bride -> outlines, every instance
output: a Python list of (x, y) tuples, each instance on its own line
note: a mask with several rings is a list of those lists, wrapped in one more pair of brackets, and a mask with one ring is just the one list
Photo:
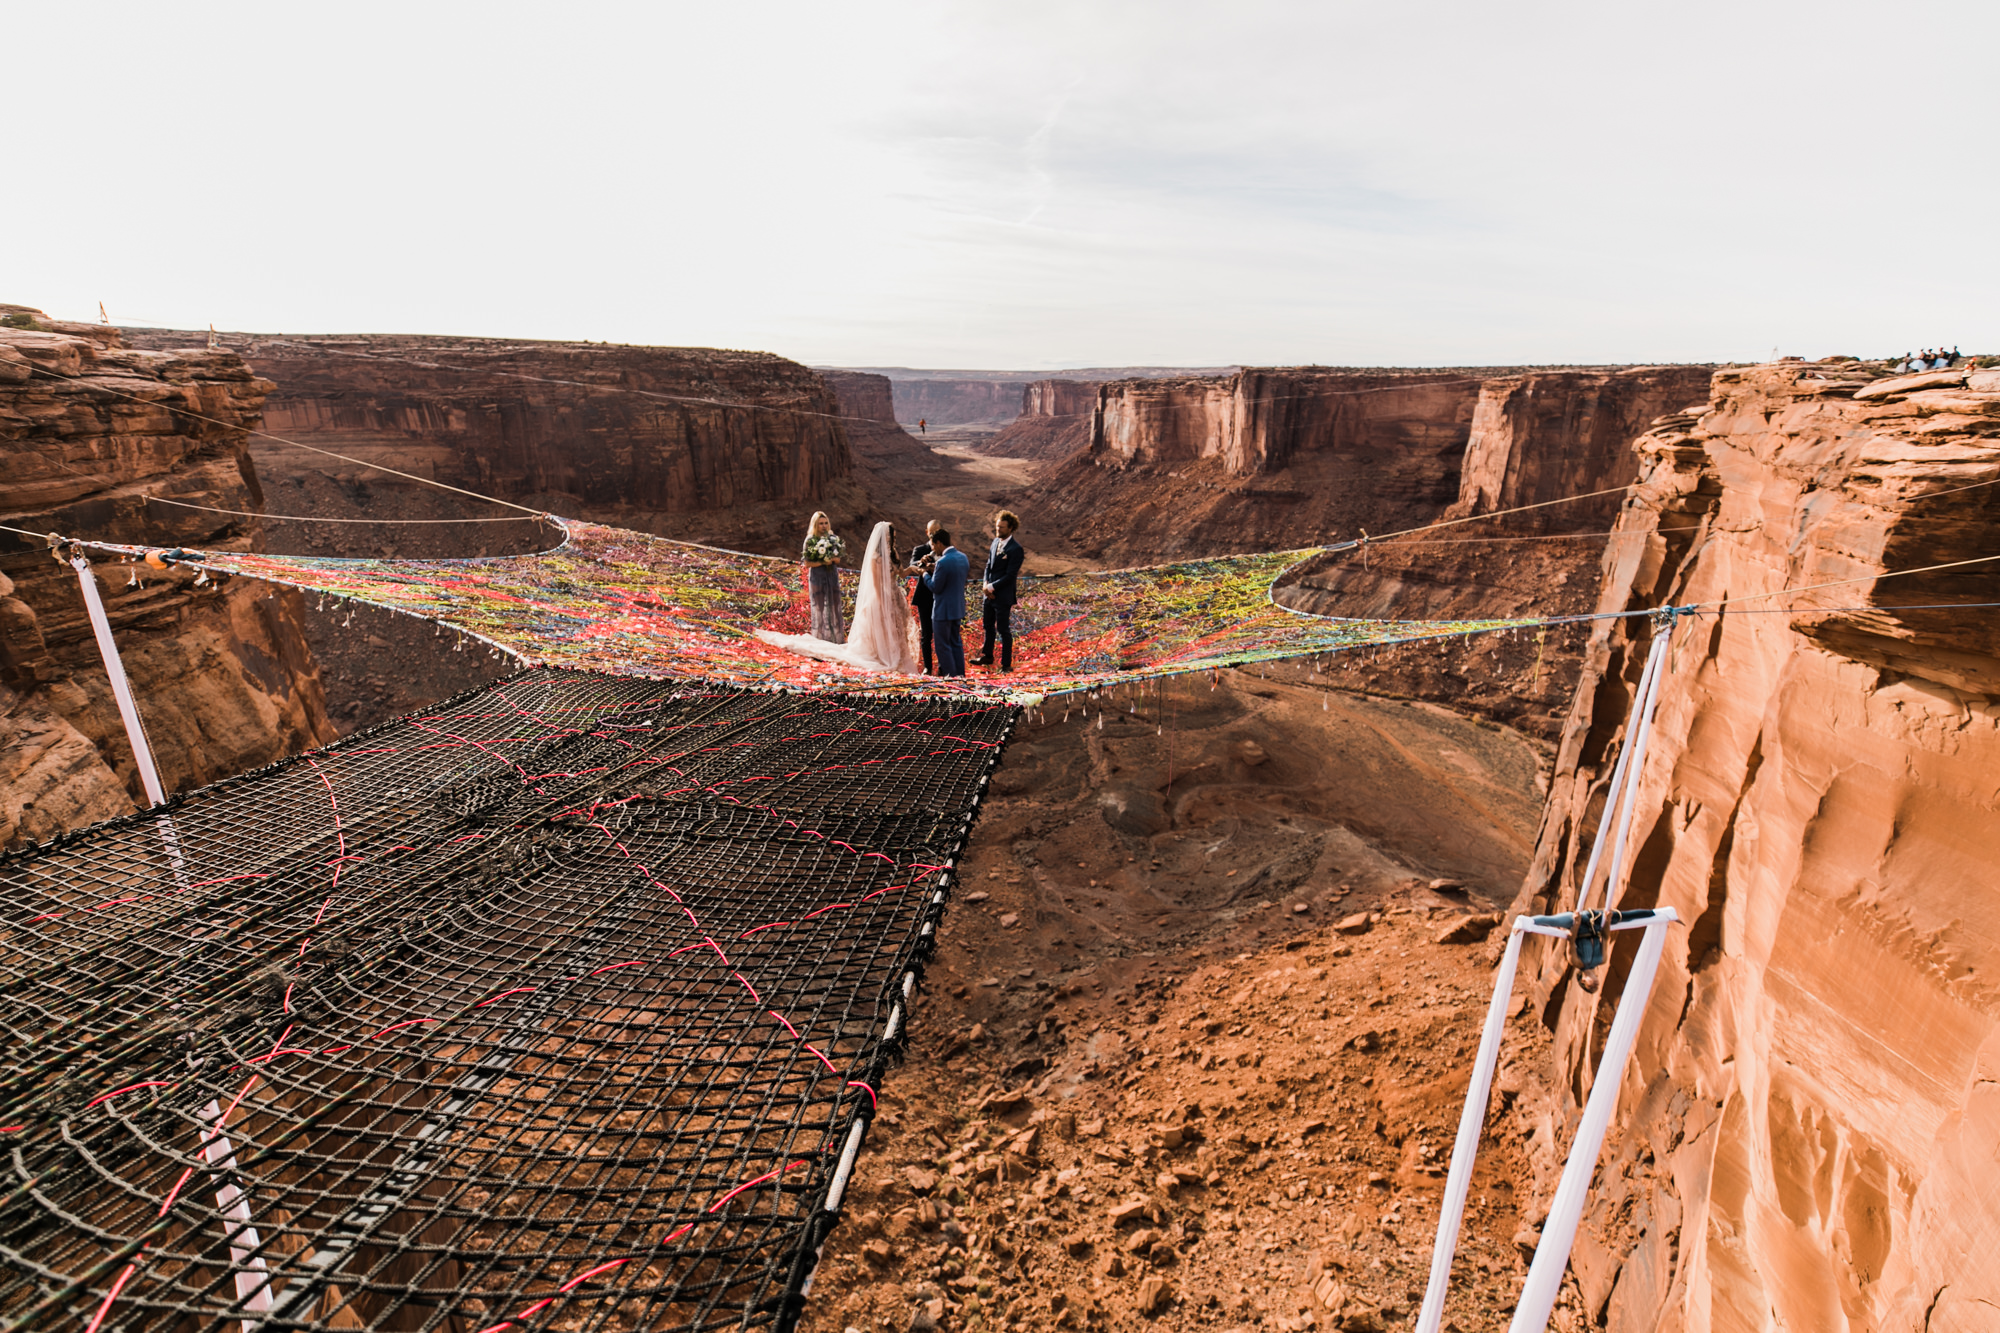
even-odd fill
[(854, 612), (845, 643), (832, 643), (809, 634), (781, 634), (764, 630), (755, 631), (757, 638), (795, 653), (880, 673), (920, 674), (920, 664), (912, 641), (914, 627), (910, 611), (904, 602), (891, 525), (885, 521), (875, 525), (864, 554)]

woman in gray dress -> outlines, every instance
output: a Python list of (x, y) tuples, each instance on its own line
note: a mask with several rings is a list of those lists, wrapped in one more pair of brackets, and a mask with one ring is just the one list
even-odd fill
[(811, 518), (803, 553), (811, 605), (811, 633), (813, 637), (836, 644), (845, 643), (846, 628), (841, 609), (838, 562), (845, 549), (840, 538), (833, 534), (829, 517), (825, 512), (815, 512)]

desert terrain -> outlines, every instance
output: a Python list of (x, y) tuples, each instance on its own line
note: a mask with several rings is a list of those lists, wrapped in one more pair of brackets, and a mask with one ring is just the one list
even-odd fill
[[(1278, 595), (1325, 615), (1587, 617), (1543, 631), (1252, 669), (1046, 704), (1023, 720), (984, 807), (911, 1027), (806, 1310), (809, 1329), (1407, 1328), (1421, 1296), (1443, 1173), (1505, 915), (1572, 903), (1630, 713), (1652, 606), (1709, 604), (1680, 628), (1636, 811), (1627, 906), (1674, 905), (1683, 919), (1640, 1035), (1554, 1325), (1569, 1330), (1981, 1329), (2000, 1297), (1997, 896), (1990, 866), (2000, 655), (1989, 604), (2000, 462), (2000, 374), (1987, 361), (1929, 378), (1850, 358), (1717, 367), (1253, 368), (1080, 378), (936, 372), (910, 397), (893, 371), (813, 370), (770, 354), (494, 340), (223, 334), (214, 349), (182, 332), (65, 325), (28, 313), (0, 332), (0, 421), (16, 464), (0, 482), (0, 521), (29, 530), (328, 554), (462, 555), (537, 548), (537, 524), (382, 524), (491, 515), (491, 508), (390, 472), (671, 536), (787, 554), (806, 510), (824, 507), (843, 530), (939, 517), (968, 535), (997, 504), (1023, 512), (1031, 575), (1456, 526), (1312, 561)], [(172, 571), (102, 587), (171, 789), (186, 790), (411, 710), (499, 673), (498, 664), (415, 621)], [(68, 570), (14, 535), (0, 551), (0, 835), (18, 847), (132, 808), (140, 795)], [(1461, 1333), (1505, 1325), (1623, 980), (1616, 956), (1603, 992), (1581, 988), (1559, 949), (1526, 954), (1448, 1316)]]

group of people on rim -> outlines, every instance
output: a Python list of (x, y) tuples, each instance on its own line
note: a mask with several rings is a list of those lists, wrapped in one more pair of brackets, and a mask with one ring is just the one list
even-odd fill
[(1942, 349), (1926, 349), (1914, 355), (1907, 355), (1900, 362), (1892, 364), (1891, 370), (1907, 372), (1950, 369), (1963, 359), (1955, 346), (1948, 354)]
[[(842, 615), (838, 568), (845, 549), (825, 512), (813, 513), (802, 553), (811, 610), (811, 631), (797, 636), (758, 630), (758, 638), (801, 655), (853, 665), (869, 671), (963, 677), (969, 666), (995, 666), (1003, 672), (1013, 671), (1012, 609), (1016, 606), (1025, 551), (1016, 538), (1020, 520), (1012, 511), (1000, 510), (991, 519), (992, 538), (979, 582), (984, 640), (980, 656), (967, 663), (963, 637), (973, 570), (968, 556), (953, 545), (952, 534), (935, 520), (927, 524), (927, 538), (899, 560), (892, 525), (877, 523), (863, 557), (851, 626)], [(901, 581), (913, 575), (913, 583), (906, 604)]]

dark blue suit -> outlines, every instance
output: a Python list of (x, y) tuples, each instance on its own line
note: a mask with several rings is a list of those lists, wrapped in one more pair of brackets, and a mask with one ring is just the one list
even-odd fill
[(1001, 670), (1011, 672), (1013, 649), (1011, 610), (1018, 600), (1017, 583), (1026, 553), (1013, 536), (997, 538), (992, 542), (982, 582), (994, 589), (985, 601), (983, 611), (984, 640), (979, 665), (992, 664), (995, 638), (1001, 642)]
[(933, 571), (923, 576), (923, 583), (931, 590), (933, 629), (939, 676), (965, 676), (965, 659), (960, 627), (965, 613), (965, 591), (969, 573), (969, 562), (964, 554), (953, 547), (948, 547), (937, 559)]

